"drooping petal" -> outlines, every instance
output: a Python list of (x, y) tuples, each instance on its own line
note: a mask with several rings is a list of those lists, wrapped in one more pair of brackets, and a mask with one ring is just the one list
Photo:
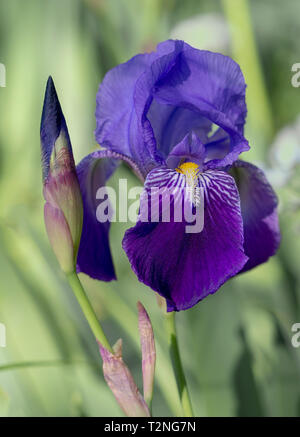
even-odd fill
[[(160, 216), (158, 222), (142, 221), (142, 215), (136, 226), (126, 231), (122, 245), (139, 280), (152, 288), (167, 300), (168, 310), (184, 310), (194, 305), (200, 300), (218, 290), (223, 283), (242, 269), (248, 259), (243, 250), (243, 228), (238, 191), (233, 178), (228, 174), (221, 171), (210, 170), (199, 175), (199, 186), (203, 193), (201, 197), (204, 219), (204, 226), (201, 232), (187, 231), (187, 220), (177, 221), (174, 214), (169, 222), (164, 222)], [(177, 193), (187, 181), (184, 175), (169, 169), (160, 168), (149, 173), (146, 180), (144, 193), (141, 197), (141, 213), (148, 208), (149, 198), (153, 192), (151, 188), (173, 187)], [(174, 203), (180, 202), (179, 197), (174, 196)], [(177, 210), (181, 208), (180, 203)]]
[(278, 199), (275, 193), (266, 178), (262, 170), (252, 164), (239, 160), (234, 165), (231, 172), (235, 179), (239, 191), (244, 229), (244, 250), (249, 259), (242, 271), (246, 271), (268, 260), (269, 257), (275, 254), (279, 246), (280, 240), (280, 233), (277, 210)]
[(82, 234), (77, 261), (77, 271), (85, 273), (95, 279), (109, 281), (116, 278), (109, 245), (109, 232), (111, 215), (109, 213), (105, 214), (104, 220), (99, 220), (97, 212), (103, 202), (104, 213), (106, 209), (104, 205), (110, 205), (111, 212), (113, 207), (109, 204), (106, 182), (111, 176), (121, 161), (127, 163), (139, 179), (144, 180), (140, 169), (136, 163), (126, 156), (109, 150), (98, 150), (85, 157), (77, 166), (77, 171), (83, 202), (83, 225)]
[(97, 151), (84, 158), (77, 166), (77, 172), (83, 200), (83, 226), (77, 261), (77, 271), (85, 273), (95, 279), (109, 281), (116, 278), (109, 245), (109, 232), (110, 222), (108, 221), (101, 223), (98, 220), (96, 214), (97, 208), (100, 202), (96, 197), (98, 189), (105, 186), (106, 182), (112, 174), (117, 166), (119, 161), (115, 158), (113, 153), (108, 153), (105, 151)]

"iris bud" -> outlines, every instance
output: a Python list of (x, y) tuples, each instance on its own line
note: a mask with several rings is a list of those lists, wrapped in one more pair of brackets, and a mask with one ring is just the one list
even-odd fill
[(66, 273), (70, 273), (74, 271), (76, 267), (76, 259), (80, 241), (83, 218), (83, 208), (81, 194), (75, 166), (71, 144), (66, 124), (56, 92), (52, 78), (50, 77), (47, 83), (41, 125), (41, 149), (43, 173), (43, 181), (44, 187), (43, 192), (46, 202), (44, 210), (44, 218), (48, 237), (54, 252), (62, 269)]

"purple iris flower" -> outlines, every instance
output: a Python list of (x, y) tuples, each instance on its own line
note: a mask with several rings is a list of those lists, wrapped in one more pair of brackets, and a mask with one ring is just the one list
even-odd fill
[(89, 155), (81, 161), (77, 168), (84, 207), (83, 231), (78, 256), (78, 270), (100, 280), (116, 279), (109, 246), (109, 223), (99, 223), (96, 218), (96, 191), (105, 184), (121, 160), (125, 161), (144, 182), (144, 191), (148, 196), (142, 195), (140, 209), (148, 202), (152, 187), (183, 187), (202, 188), (204, 203), (204, 227), (200, 233), (185, 233), (186, 221), (154, 222), (138, 220), (135, 226), (126, 231), (123, 241), (123, 247), (139, 280), (153, 289), (166, 299), (169, 311), (187, 309), (210, 294), (216, 292), (225, 281), (264, 262), (277, 251), (280, 239), (277, 211), (277, 197), (262, 171), (253, 165), (238, 159), (241, 153), (250, 149), (243, 133), (247, 110), (245, 99), (245, 81), (239, 66), (230, 58), (220, 54), (195, 49), (182, 41), (168, 40), (158, 45), (155, 52), (138, 55), (108, 72), (99, 88), (97, 96), (96, 118), (97, 124), (95, 135), (98, 143), (104, 148)]

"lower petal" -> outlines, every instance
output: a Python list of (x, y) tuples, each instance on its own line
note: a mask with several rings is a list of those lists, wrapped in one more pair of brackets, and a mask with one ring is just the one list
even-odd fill
[[(217, 291), (222, 284), (241, 270), (248, 259), (245, 255), (243, 249), (243, 227), (240, 209), (239, 195), (233, 178), (225, 172), (209, 170), (199, 176), (199, 185), (203, 190), (202, 200), (204, 208), (204, 226), (201, 232), (191, 233), (186, 232), (187, 221), (183, 220), (179, 222), (172, 220), (168, 222), (144, 222), (140, 220), (135, 226), (127, 231), (123, 240), (123, 247), (139, 280), (152, 288), (167, 300), (168, 311), (174, 310), (178, 311), (192, 307), (200, 300)], [(149, 173), (145, 185), (145, 193), (151, 187), (171, 186), (176, 178), (176, 171), (158, 169)], [(148, 198), (145, 194), (141, 196), (141, 211), (145, 206)], [(181, 182), (179, 177), (177, 184), (181, 186)]]
[(249, 259), (242, 271), (246, 271), (258, 265), (267, 261), (269, 257), (275, 254), (279, 246), (280, 240), (280, 233), (277, 210), (278, 201), (276, 195), (264, 174), (260, 169), (253, 165), (243, 161), (237, 161), (231, 170), (231, 173), (234, 177), (239, 191), (241, 203), (241, 209), (244, 227), (244, 250)]
[(106, 281), (116, 279), (114, 268), (109, 245), (109, 229), (110, 225), (109, 221), (102, 223), (98, 222), (96, 215), (97, 204), (96, 195), (97, 190), (105, 185), (106, 182), (113, 172), (118, 164), (117, 154), (105, 151), (97, 151), (89, 155), (82, 160), (77, 167), (77, 171), (83, 202), (83, 207), (84, 211), (83, 218), (83, 226), (78, 255), (77, 260), (77, 271), (82, 272), (95, 279)]

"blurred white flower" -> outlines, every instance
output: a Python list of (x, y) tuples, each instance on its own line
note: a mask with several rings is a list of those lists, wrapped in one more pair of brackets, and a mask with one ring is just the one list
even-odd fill
[(183, 40), (195, 48), (220, 52), (224, 54), (229, 53), (229, 42), (230, 44), (229, 30), (226, 22), (221, 14), (215, 13), (208, 13), (204, 14), (200, 14), (179, 22), (170, 32), (170, 38)]
[(284, 186), (290, 179), (294, 177), (296, 171), (300, 164), (300, 114), (293, 125), (287, 126), (280, 130), (270, 148), (269, 155), (269, 161), (271, 166), (267, 171), (270, 182), (278, 187)]

